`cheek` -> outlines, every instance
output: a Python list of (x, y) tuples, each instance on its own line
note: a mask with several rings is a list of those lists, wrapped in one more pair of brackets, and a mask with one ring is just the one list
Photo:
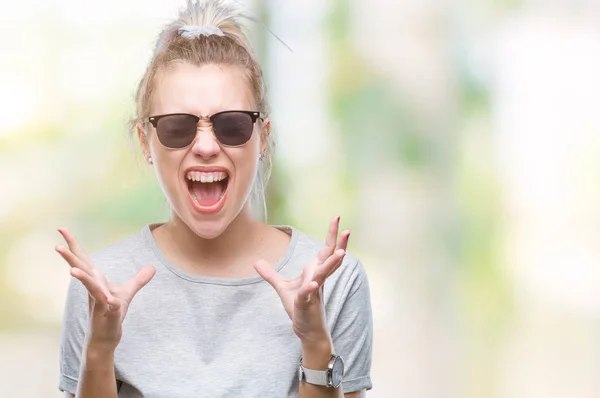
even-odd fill
[(260, 139), (258, 133), (255, 131), (251, 138), (244, 146), (235, 148), (226, 148), (227, 151), (231, 158), (234, 163), (238, 163), (251, 164), (258, 160), (259, 153), (260, 147)]
[(244, 147), (238, 148), (227, 148), (226, 152), (228, 156), (234, 164), (236, 174), (241, 177), (240, 182), (243, 183), (247, 182), (250, 184), (253, 180), (253, 175), (257, 172), (258, 156), (258, 151), (259, 141), (252, 139)]
[(158, 140), (156, 134), (152, 134), (150, 141), (150, 150), (153, 157), (155, 159), (161, 164), (166, 164), (170, 163), (177, 157), (178, 151), (169, 150), (162, 146)]
[(184, 151), (175, 151), (164, 148), (157, 140), (155, 135), (151, 141), (151, 155), (153, 158), (156, 172), (161, 184), (164, 188), (177, 182), (178, 168), (181, 163), (185, 153)]
[(232, 153), (230, 157), (234, 165), (236, 174), (246, 176), (251, 175), (256, 172), (257, 167), (256, 165), (258, 157), (253, 150), (248, 150), (240, 151), (238, 149), (237, 153)]

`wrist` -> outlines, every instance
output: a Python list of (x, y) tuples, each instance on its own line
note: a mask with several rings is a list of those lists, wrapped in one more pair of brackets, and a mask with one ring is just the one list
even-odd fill
[(298, 335), (303, 349), (311, 350), (320, 349), (328, 345), (333, 345), (331, 336), (328, 330), (324, 329), (317, 332), (309, 333), (300, 333), (296, 335)]
[(91, 350), (87, 350), (83, 362), (82, 368), (86, 373), (101, 374), (109, 373), (114, 371), (114, 354), (106, 353), (99, 352)]
[(115, 340), (111, 338), (108, 338), (101, 333), (96, 333), (92, 330), (86, 337), (85, 341), (86, 343), (86, 349), (91, 349), (98, 352), (105, 354), (115, 351), (120, 342), (119, 340)]
[(92, 362), (97, 364), (108, 363), (114, 363), (114, 354), (116, 349), (113, 345), (109, 345), (105, 343), (101, 343), (89, 341), (85, 348), (86, 362)]
[(326, 369), (331, 357), (334, 353), (334, 349), (332, 340), (330, 336), (326, 336), (319, 340), (303, 341), (302, 344), (302, 364), (305, 368), (317, 370), (322, 369)]

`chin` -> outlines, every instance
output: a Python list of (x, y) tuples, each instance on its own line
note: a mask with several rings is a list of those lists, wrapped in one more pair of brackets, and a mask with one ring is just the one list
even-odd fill
[(206, 221), (193, 220), (191, 223), (188, 223), (188, 227), (199, 237), (205, 239), (214, 239), (219, 237), (225, 231), (228, 226), (224, 221), (225, 220)]

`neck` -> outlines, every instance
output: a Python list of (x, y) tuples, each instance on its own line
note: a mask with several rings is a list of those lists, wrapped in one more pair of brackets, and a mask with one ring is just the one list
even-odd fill
[(267, 226), (252, 216), (249, 208), (245, 207), (236, 218), (217, 238), (208, 239), (200, 237), (187, 226), (176, 214), (172, 214), (171, 220), (162, 226), (162, 240), (170, 249), (174, 255), (190, 262), (200, 262), (209, 266), (213, 264), (222, 264), (227, 261), (234, 262), (239, 257), (251, 254), (258, 246), (257, 239), (261, 239)]

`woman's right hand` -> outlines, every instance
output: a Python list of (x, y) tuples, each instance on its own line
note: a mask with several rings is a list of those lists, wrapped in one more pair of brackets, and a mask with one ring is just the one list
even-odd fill
[(152, 279), (156, 271), (153, 266), (143, 266), (132, 279), (121, 285), (109, 283), (105, 275), (95, 268), (86, 254), (82, 250), (72, 234), (62, 227), (59, 231), (67, 243), (68, 248), (61, 245), (56, 246), (56, 250), (68, 263), (71, 267), (70, 274), (81, 282), (88, 291), (90, 321), (87, 339), (87, 344), (101, 349), (114, 350), (119, 343), (122, 335), (122, 323), (126, 315), (129, 305), (136, 293)]

